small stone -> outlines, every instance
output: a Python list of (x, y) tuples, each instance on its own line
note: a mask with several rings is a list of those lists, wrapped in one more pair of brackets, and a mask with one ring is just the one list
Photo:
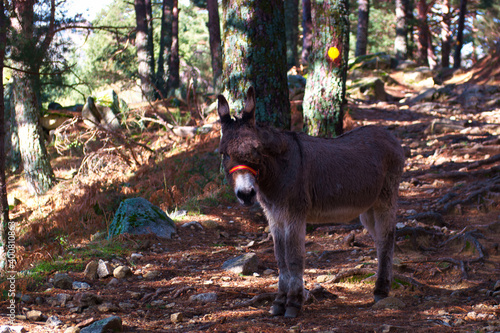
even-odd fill
[(258, 270), (259, 259), (255, 253), (247, 253), (232, 259), (228, 260), (223, 263), (222, 267), (224, 270), (232, 272), (236, 274), (250, 275), (254, 272)]
[(113, 266), (108, 262), (101, 259), (100, 259), (98, 264), (97, 273), (100, 279), (105, 278), (112, 275), (113, 271)]
[(29, 304), (33, 303), (33, 298), (29, 295), (22, 295), (20, 299), (22, 303), (23, 302)]
[(199, 294), (190, 296), (189, 300), (192, 302), (193, 302), (207, 303), (216, 302), (218, 297), (216, 293), (201, 293), (203, 294)]
[(265, 275), (266, 276), (275, 274), (275, 270), (271, 269), (267, 269), (263, 271), (263, 275)]
[(25, 333), (27, 332), (25, 328), (22, 326), (16, 326), (0, 325), (0, 333)]
[(38, 310), (31, 310), (26, 313), (26, 318), (30, 321), (42, 321), (44, 317), (43, 316), (42, 312)]
[(74, 301), (76, 305), (82, 308), (93, 306), (100, 304), (103, 302), (102, 297), (98, 295), (92, 293), (86, 292), (82, 292), (84, 293), (79, 293), (74, 296)]
[(320, 275), (316, 278), (316, 282), (321, 283), (325, 283), (330, 281), (334, 278), (330, 275)]
[(91, 288), (91, 287), (88, 283), (84, 282), (74, 281), (72, 285), (72, 289), (79, 290), (87, 290)]
[(152, 280), (156, 279), (161, 275), (160, 271), (154, 270), (150, 271), (149, 271), (144, 274), (143, 273), (143, 278), (147, 280)]
[(42, 297), (38, 296), (35, 298), (35, 303), (38, 305), (40, 305), (44, 303), (44, 299)]
[(115, 286), (119, 285), (119, 280), (117, 278), (113, 278), (108, 282), (107, 286), (110, 287), (117, 287)]
[(68, 274), (64, 273), (54, 274), (53, 283), (55, 288), (65, 289), (70, 290), (72, 289), (73, 280)]
[(56, 327), (60, 326), (64, 323), (56, 316), (51, 316), (47, 319), (46, 324), (47, 325), (55, 328)]
[(163, 300), (154, 300), (156, 301), (152, 301), (151, 304), (152, 306), (156, 306), (159, 307), (165, 305), (166, 302)]
[(207, 229), (211, 230), (216, 229), (220, 227), (219, 225), (216, 221), (212, 220), (208, 220), (200, 222), (202, 226), (206, 229)]
[(132, 253), (130, 257), (131, 260), (135, 262), (136, 261), (138, 261), (142, 259), (143, 257), (143, 255), (139, 253)]
[(171, 314), (170, 319), (172, 323), (178, 323), (182, 322), (184, 318), (182, 313), (178, 312), (178, 313)]
[(394, 297), (388, 297), (379, 301), (372, 306), (373, 310), (388, 309), (402, 309), (406, 306), (404, 302)]
[(63, 332), (66, 333), (80, 333), (80, 328), (75, 326), (71, 327), (69, 327)]
[(123, 331), (123, 327), (121, 318), (117, 316), (113, 316), (108, 318), (95, 322), (85, 328), (81, 329), (80, 333), (98, 333), (111, 331), (112, 332), (117, 332), (115, 331), (121, 332)]
[(63, 307), (67, 305), (65, 304), (71, 299), (71, 295), (63, 293), (59, 293), (61, 294), (57, 294), (55, 299), (57, 304)]
[(91, 260), (87, 265), (84, 271), (84, 275), (86, 279), (93, 280), (98, 278), (97, 270), (98, 268), (98, 261), (94, 260)]
[(203, 230), (203, 226), (198, 222), (196, 221), (193, 221), (185, 223), (180, 227), (185, 228), (190, 228), (194, 230)]
[(97, 309), (101, 312), (111, 312), (119, 310), (119, 308), (115, 305), (114, 304), (109, 302), (105, 302), (105, 303), (98, 305)]
[(118, 267), (114, 269), (113, 274), (114, 277), (118, 279), (122, 279), (127, 278), (133, 276), (133, 272), (131, 270), (128, 266), (118, 266)]
[(129, 302), (121, 302), (118, 304), (119, 308), (120, 308), (124, 310), (130, 309), (135, 307), (134, 304), (133, 304)]

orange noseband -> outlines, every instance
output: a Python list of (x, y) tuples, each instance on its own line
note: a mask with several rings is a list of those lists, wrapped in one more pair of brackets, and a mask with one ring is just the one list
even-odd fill
[(238, 165), (230, 169), (229, 174), (231, 174), (239, 170), (247, 170), (251, 172), (254, 176), (256, 176), (258, 175), (258, 171), (248, 166), (244, 165)]

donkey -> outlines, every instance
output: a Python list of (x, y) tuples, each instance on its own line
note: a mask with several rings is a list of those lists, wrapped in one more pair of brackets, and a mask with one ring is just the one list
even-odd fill
[(244, 109), (240, 118), (231, 119), (229, 103), (222, 95), (218, 95), (218, 111), (222, 128), (222, 136), (219, 147), (226, 175), (240, 203), (249, 206), (258, 201), (267, 217), (274, 242), (274, 250), (279, 270), (278, 292), (270, 311), (272, 315), (293, 318), (299, 314), (304, 300), (303, 274), (305, 259), (305, 245), (306, 223), (346, 223), (359, 216), (362, 223), (374, 239), (377, 247), (378, 273), (374, 291), (375, 302), (388, 296), (392, 280), (392, 263), (395, 238), (396, 210), (398, 189), (404, 166), (404, 152), (397, 139), (383, 129), (373, 126), (357, 128), (334, 139), (312, 137), (302, 133), (279, 131), (274, 128), (255, 125), (255, 92), (251, 87), (247, 93)]

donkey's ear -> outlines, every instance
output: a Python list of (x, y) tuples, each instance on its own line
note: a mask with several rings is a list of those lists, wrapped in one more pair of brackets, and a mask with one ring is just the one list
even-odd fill
[(244, 111), (243, 112), (242, 119), (253, 124), (255, 124), (255, 112), (256, 104), (255, 91), (253, 87), (250, 87), (247, 92), (247, 94)]
[(231, 122), (230, 110), (229, 105), (227, 101), (223, 95), (218, 95), (218, 113), (222, 124)]

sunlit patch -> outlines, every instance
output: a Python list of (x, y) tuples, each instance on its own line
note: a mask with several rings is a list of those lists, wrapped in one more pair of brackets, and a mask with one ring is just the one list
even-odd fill
[(328, 55), (333, 61), (340, 56), (340, 51), (335, 47), (330, 47), (328, 51)]

